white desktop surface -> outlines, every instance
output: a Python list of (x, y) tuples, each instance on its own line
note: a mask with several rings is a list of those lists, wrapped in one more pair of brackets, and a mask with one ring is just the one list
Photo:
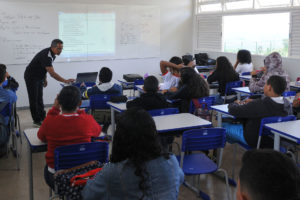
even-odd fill
[(251, 75), (240, 75), (240, 79), (248, 81), (251, 79)]
[(211, 109), (215, 110), (224, 114), (228, 114), (229, 116), (228, 109), (228, 104), (224, 104), (220, 105), (217, 105), (211, 106)]
[(39, 129), (40, 128), (32, 128), (30, 129), (26, 129), (24, 130), (24, 134), (31, 147), (35, 147), (47, 145), (47, 144), (43, 142), (37, 137), (37, 133)]
[(126, 103), (115, 103), (108, 101), (107, 103), (110, 107), (119, 112), (125, 111), (127, 108), (126, 107)]
[(298, 143), (300, 143), (300, 120), (296, 120), (294, 121), (282, 122), (267, 124), (264, 125), (269, 129), (275, 131), (280, 134), (280, 136), (287, 138), (291, 138), (295, 140)]
[(189, 113), (181, 113), (179, 114), (165, 115), (153, 117), (158, 132), (166, 132), (174, 130), (190, 129), (195, 128), (199, 128), (205, 126), (210, 126), (211, 124), (212, 123), (208, 121)]
[(235, 88), (233, 88), (231, 89), (237, 92), (242, 93), (251, 94), (249, 87), (239, 87)]
[(300, 85), (296, 85), (296, 82), (290, 82), (289, 86), (293, 88), (300, 89)]

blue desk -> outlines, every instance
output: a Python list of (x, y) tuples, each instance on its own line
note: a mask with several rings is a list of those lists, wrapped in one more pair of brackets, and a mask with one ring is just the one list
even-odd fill
[(240, 75), (240, 79), (246, 81), (251, 81), (249, 80), (253, 77), (250, 75)]
[(282, 122), (267, 124), (263, 125), (268, 129), (271, 130), (271, 131), (274, 135), (274, 150), (280, 151), (280, 138), (282, 137), (289, 140), (294, 142), (298, 144), (300, 144), (300, 120), (295, 120), (297, 121), (292, 121)]
[(222, 117), (223, 115), (228, 116), (234, 118), (234, 116), (230, 115), (228, 111), (228, 104), (222, 104), (224, 105), (219, 105), (211, 106), (212, 111), (213, 110), (216, 110), (217, 112), (217, 123), (218, 127), (222, 127)]
[(241, 100), (241, 94), (246, 94), (250, 96), (254, 93), (252, 93), (250, 92), (249, 87), (236, 87), (238, 88), (233, 88), (231, 89), (237, 93), (237, 96), (238, 100)]
[[(196, 128), (211, 126), (211, 122), (207, 121), (189, 113), (179, 113), (181, 114), (166, 115), (153, 117), (154, 120), (156, 124), (157, 131), (161, 133), (166, 132), (177, 130), (182, 130)], [(115, 132), (115, 111), (118, 112), (122, 112), (126, 110), (126, 103), (117, 103), (107, 102), (107, 103), (111, 108), (111, 116), (112, 134), (116, 133)]]

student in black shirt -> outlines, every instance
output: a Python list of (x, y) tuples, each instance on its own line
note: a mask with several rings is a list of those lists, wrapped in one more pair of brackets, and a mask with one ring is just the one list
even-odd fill
[(154, 76), (148, 76), (144, 81), (144, 88), (143, 86), (144, 93), (139, 97), (133, 100), (126, 103), (126, 108), (137, 107), (142, 108), (146, 110), (160, 109), (169, 107), (170, 105), (166, 100), (164, 96), (160, 93), (158, 93), (159, 85), (157, 78)]
[[(232, 65), (228, 59), (224, 56), (221, 56), (217, 58), (216, 63), (216, 70), (207, 78), (207, 82), (210, 84), (213, 82), (217, 81), (219, 85), (218, 91), (221, 97), (225, 95), (225, 91), (226, 85), (228, 82), (238, 81), (239, 79), (239, 75), (234, 69)], [(216, 104), (221, 104), (224, 102), (223, 101), (218, 95), (216, 98)]]
[(41, 123), (44, 119), (46, 114), (44, 109), (43, 98), (43, 87), (47, 87), (47, 71), (51, 76), (58, 81), (65, 83), (69, 83), (74, 82), (74, 79), (65, 79), (55, 72), (52, 64), (55, 59), (55, 55), (59, 55), (62, 51), (63, 47), (63, 42), (58, 39), (54, 39), (51, 44), (51, 47), (44, 49), (37, 53), (29, 64), (26, 68), (24, 75), (26, 85), (29, 98), (30, 109), (33, 120), (35, 125), (41, 125)]
[[(250, 99), (243, 101), (237, 101), (228, 105), (228, 113), (243, 121), (243, 132), (241, 137), (236, 137), (236, 135), (241, 133), (227, 131), (226, 133), (228, 138), (235, 140), (235, 138), (238, 138), (241, 142), (246, 143), (251, 147), (255, 148), (257, 144), (259, 134), (259, 130), (262, 118), (276, 116), (286, 116), (292, 114), (292, 105), (288, 100), (281, 96), (285, 90), (287, 83), (283, 77), (279, 76), (271, 76), (268, 80), (264, 87), (264, 97), (260, 99)], [(273, 147), (273, 141), (270, 137), (266, 136), (262, 138), (262, 142), (261, 147)]]

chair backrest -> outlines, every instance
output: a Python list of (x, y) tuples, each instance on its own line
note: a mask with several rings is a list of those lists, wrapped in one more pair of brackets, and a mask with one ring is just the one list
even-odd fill
[(285, 97), (295, 96), (296, 95), (296, 91), (285, 91), (287, 92), (283, 92), (282, 96)]
[(91, 110), (100, 109), (107, 109), (111, 108), (107, 105), (107, 101), (110, 101), (110, 98), (113, 96), (118, 96), (121, 94), (97, 94), (95, 95), (91, 95), (90, 98), (90, 106)]
[(252, 73), (248, 72), (245, 72), (241, 73), (241, 75), (250, 75)]
[(233, 88), (242, 87), (243, 85), (243, 81), (236, 81), (232, 82), (228, 82), (226, 85), (225, 94), (226, 95), (234, 93), (235, 92), (231, 89)]
[(134, 81), (134, 85), (144, 85), (144, 79), (138, 79)]
[(292, 115), (288, 115), (290, 116), (280, 117), (282, 116), (267, 117), (262, 119), (261, 122), (259, 132), (259, 136), (266, 135), (272, 134), (271, 133), (271, 132), (263, 126), (266, 124), (273, 123), (275, 123), (289, 121), (291, 121), (296, 120), (296, 116)]
[(262, 136), (266, 136), (272, 134), (271, 131), (265, 128), (264, 125), (270, 123), (276, 123), (281, 122), (297, 120), (295, 119), (297, 118), (293, 115), (288, 115), (290, 116), (280, 117), (282, 116), (269, 117), (263, 118), (261, 121), (259, 132), (259, 135), (257, 145), (257, 149), (261, 148), (260, 147), (261, 141)]
[(178, 108), (165, 108), (163, 109), (156, 109), (150, 110), (148, 111), (151, 116), (155, 116), (168, 115), (175, 114), (179, 113), (179, 112)]
[(224, 148), (226, 141), (226, 130), (223, 128), (202, 128), (204, 129), (199, 129), (189, 130), (184, 132), (182, 138), (182, 152), (189, 151), (197, 151), (215, 149), (220, 148)]
[[(214, 105), (215, 99), (215, 97), (213, 96), (207, 96), (209, 97), (204, 97), (196, 99), (195, 100), (197, 100), (199, 104), (199, 105), (203, 105), (203, 106), (207, 105), (210, 110), (210, 106)], [(197, 109), (197, 104), (196, 106), (194, 100), (194, 99), (193, 99), (190, 104), (189, 113), (193, 114), (195, 110), (196, 107)]]
[(108, 150), (109, 144), (106, 142), (92, 142), (88, 143), (85, 143), (75, 144), (63, 146), (56, 148), (54, 153), (55, 155), (55, 170), (66, 169), (74, 167), (88, 162), (96, 160), (102, 163), (104, 163), (108, 162)]

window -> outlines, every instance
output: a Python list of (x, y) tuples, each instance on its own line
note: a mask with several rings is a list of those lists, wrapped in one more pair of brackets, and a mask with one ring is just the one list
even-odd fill
[(294, 0), (294, 4), (292, 5), (296, 6), (300, 6), (300, 0)]
[(251, 53), (255, 54), (266, 55), (274, 51), (278, 51), (282, 56), (288, 56), (289, 40), (289, 33), (290, 13), (275, 13), (273, 14), (261, 14), (245, 15), (223, 16), (223, 51), (228, 52), (232, 52), (236, 53), (240, 49), (248, 49)]
[(253, 0), (226, 0), (225, 3), (225, 9), (228, 10), (245, 9), (252, 8), (253, 6)]
[(258, 8), (262, 8), (279, 7), (284, 7), (291, 6), (291, 0), (256, 0), (255, 7)]
[(222, 4), (220, 0), (199, 0), (199, 11), (201, 12), (218, 11), (222, 11)]

